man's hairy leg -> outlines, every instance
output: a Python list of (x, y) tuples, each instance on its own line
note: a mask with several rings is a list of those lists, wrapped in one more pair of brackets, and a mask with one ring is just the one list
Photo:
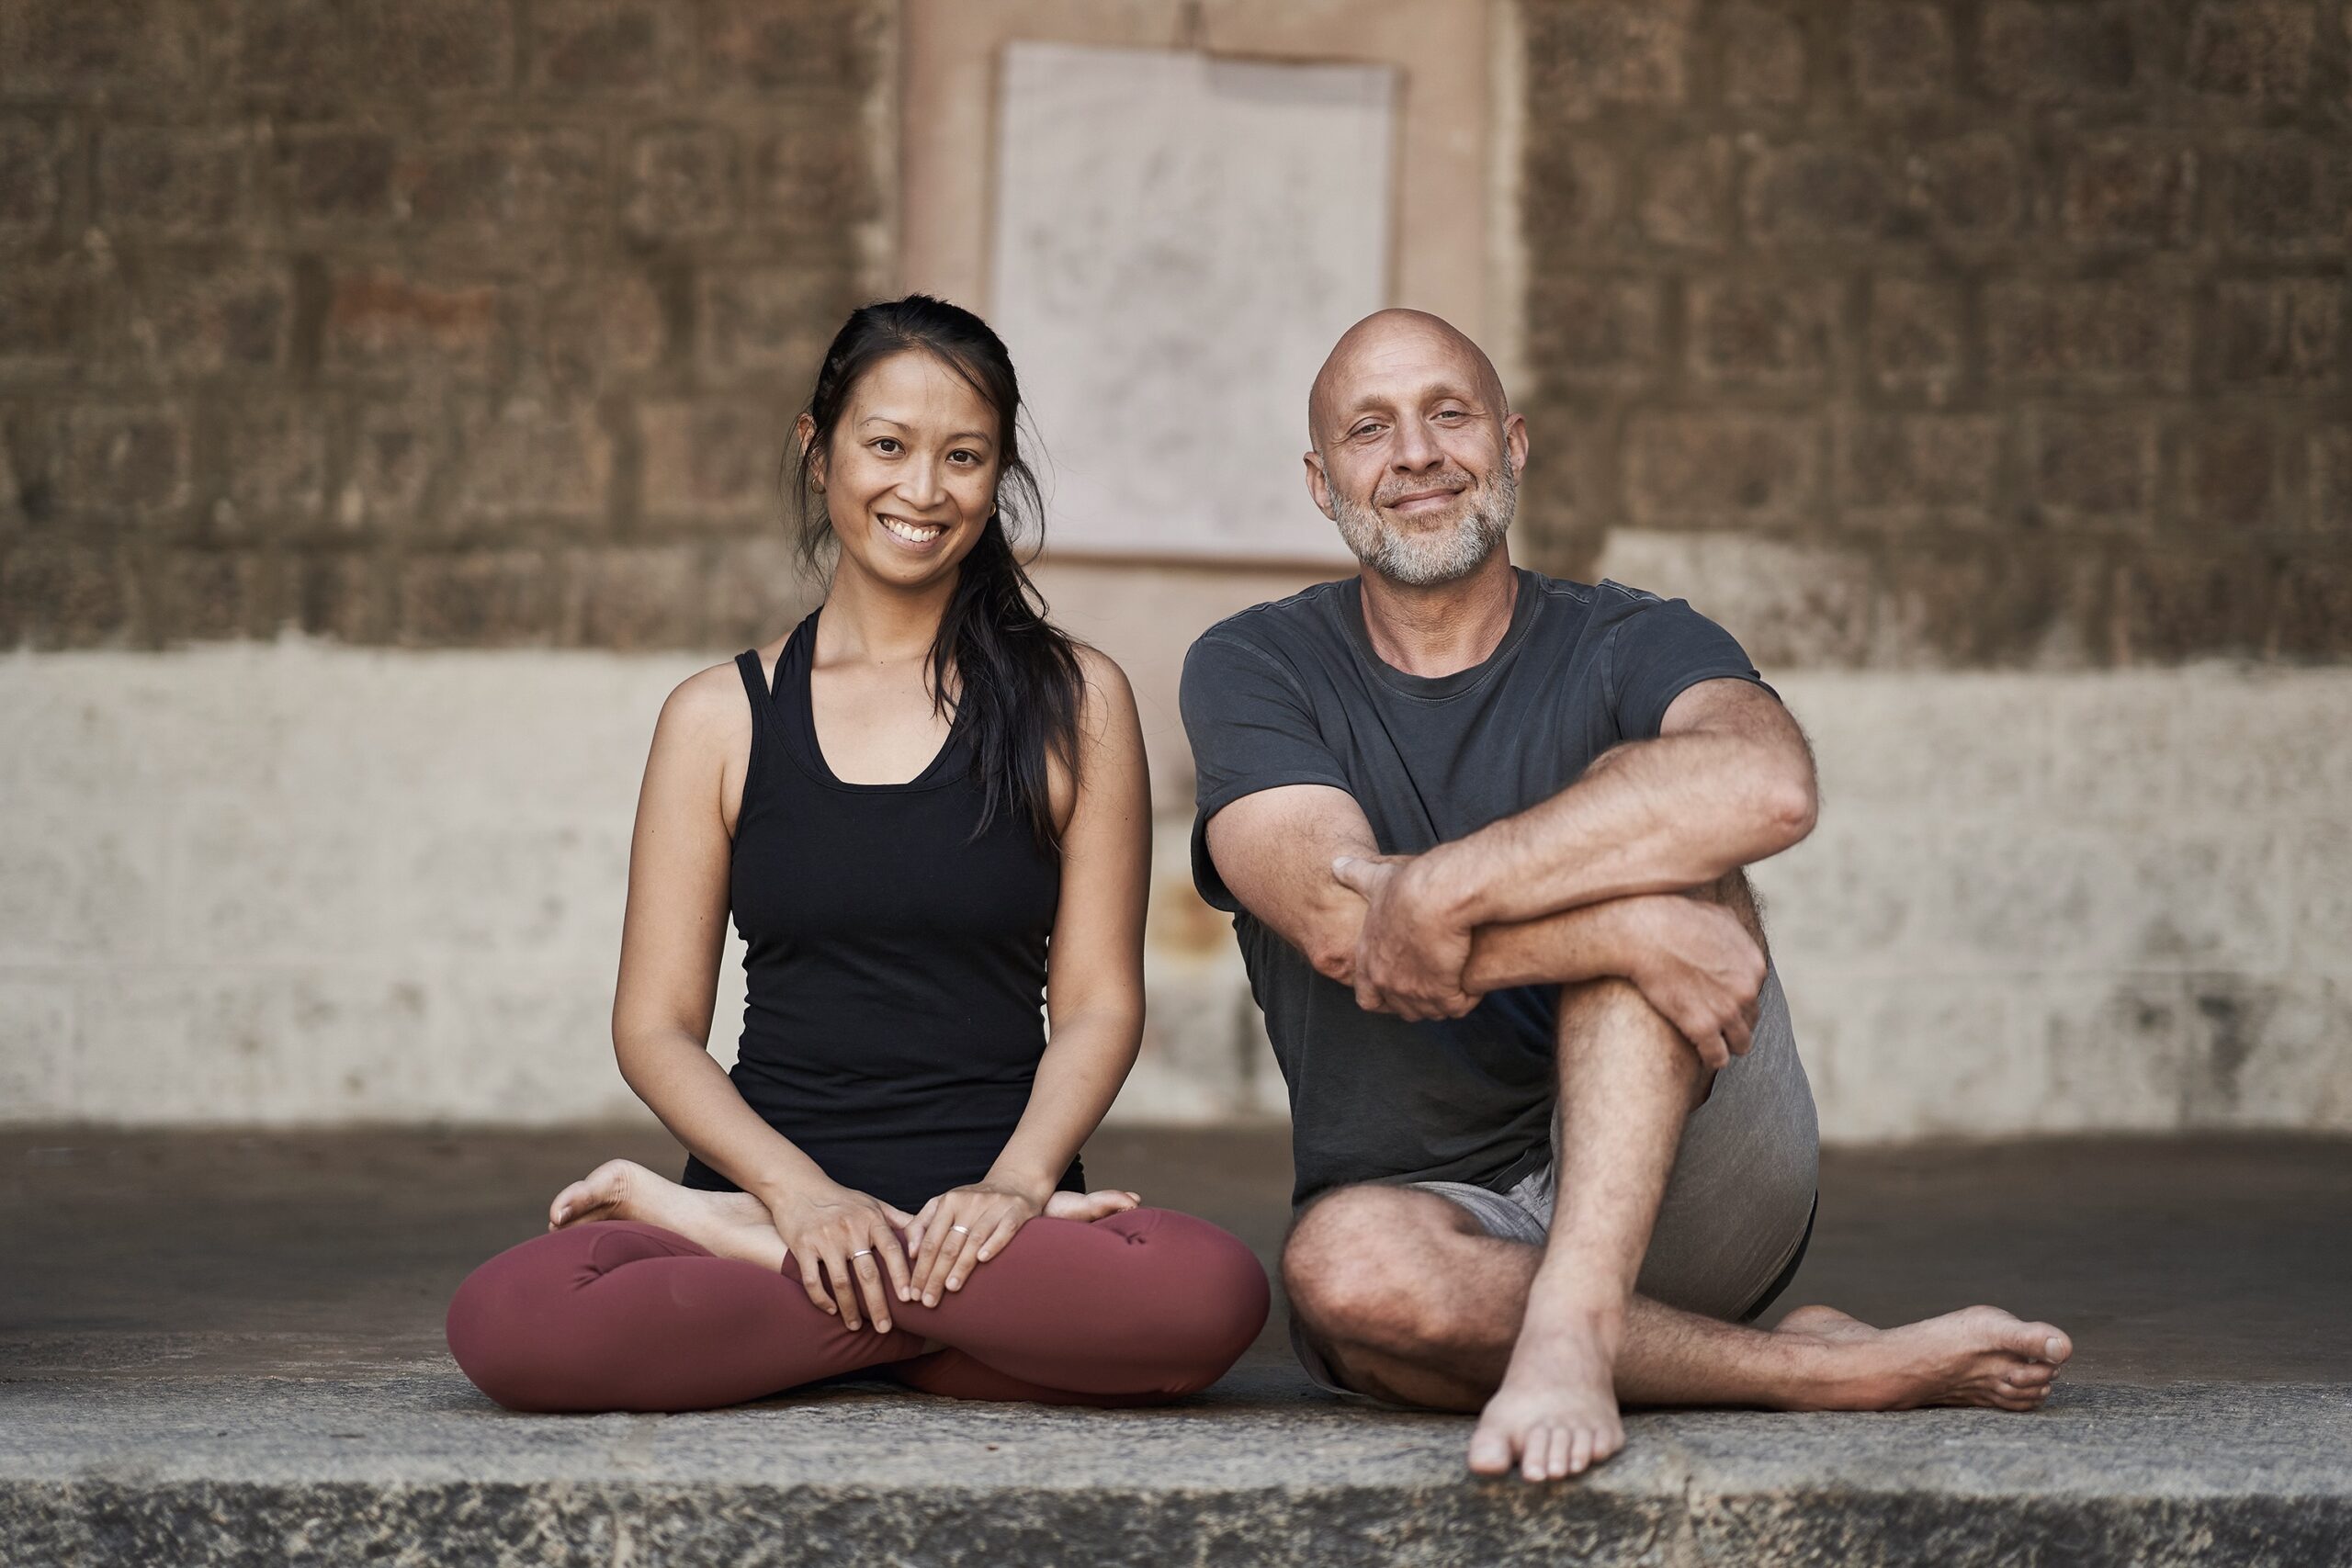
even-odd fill
[[(1500, 1385), (1512, 1357), (1543, 1249), (1483, 1235), (1466, 1211), (1431, 1193), (1374, 1185), (1344, 1189), (1307, 1211), (1284, 1251), (1283, 1272), (1295, 1308), (1349, 1386), (1399, 1403), (1477, 1412)], [(1702, 1316), (1631, 1295), (1613, 1383), (1624, 1405), (1752, 1406), (1787, 1410), (1881, 1410), (1948, 1404), (2028, 1411), (2041, 1406), (2071, 1345), (2061, 1330), (1983, 1305), (1887, 1330), (1874, 1329), (1824, 1305), (1802, 1306), (1770, 1332)]]

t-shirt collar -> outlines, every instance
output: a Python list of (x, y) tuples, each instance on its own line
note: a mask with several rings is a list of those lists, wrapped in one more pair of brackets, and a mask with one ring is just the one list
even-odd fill
[(1541, 596), (1532, 570), (1513, 565), (1516, 585), (1510, 622), (1498, 646), (1481, 662), (1441, 677), (1421, 677), (1396, 668), (1379, 655), (1370, 638), (1363, 611), (1362, 574), (1344, 580), (1339, 615), (1351, 648), (1375, 680), (1401, 694), (1426, 700), (1443, 700), (1475, 688), (1508, 664), (1532, 626)]

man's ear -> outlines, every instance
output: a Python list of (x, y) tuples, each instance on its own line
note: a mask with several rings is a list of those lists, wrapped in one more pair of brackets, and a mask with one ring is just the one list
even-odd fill
[(1336, 513), (1331, 491), (1319, 452), (1311, 448), (1303, 455), (1306, 485), (1310, 497), (1317, 507), (1327, 518), (1336, 522)]
[(1512, 412), (1506, 417), (1504, 427), (1507, 459), (1510, 462), (1514, 481), (1522, 473), (1530, 453), (1530, 446), (1526, 421), (1522, 414)]

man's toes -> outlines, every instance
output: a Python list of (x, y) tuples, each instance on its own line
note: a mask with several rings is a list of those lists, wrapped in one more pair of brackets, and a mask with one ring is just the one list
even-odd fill
[(2071, 1340), (2061, 1331), (2047, 1323), (2013, 1321), (2003, 1327), (1997, 1337), (1999, 1348), (2026, 1359), (2049, 1362), (2053, 1365), (2064, 1362), (2072, 1353)]
[(1595, 1460), (1594, 1436), (1588, 1428), (1580, 1427), (1575, 1431), (1570, 1444), (1567, 1469), (1569, 1474), (1580, 1474), (1588, 1469)]
[(1523, 1479), (1532, 1482), (1539, 1482), (1546, 1478), (1550, 1461), (1552, 1430), (1539, 1426), (1523, 1435), (1521, 1472)]
[(2046, 1362), (2033, 1361), (2011, 1368), (2003, 1374), (2004, 1382), (2012, 1387), (2020, 1389), (2047, 1388), (2056, 1375), (2057, 1368)]
[(1494, 1475), (1506, 1474), (1511, 1467), (1513, 1456), (1510, 1440), (1499, 1428), (1483, 1425), (1474, 1433), (1469, 1450), (1469, 1466), (1475, 1472)]

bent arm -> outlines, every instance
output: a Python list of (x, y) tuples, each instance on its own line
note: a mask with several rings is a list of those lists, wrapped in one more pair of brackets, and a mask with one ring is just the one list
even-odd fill
[(1668, 706), (1657, 739), (1621, 745), (1596, 761), (1574, 784), (1546, 801), (1430, 852), (1417, 869), (1434, 904), (1464, 928), (1524, 920), (1607, 899), (1700, 887), (1792, 846), (1811, 831), (1818, 804), (1811, 754), (1793, 718), (1772, 694), (1748, 681), (1718, 678), (1692, 684)]
[(707, 1049), (729, 911), (729, 839), (721, 799), (729, 756), (745, 747), (742, 731), (748, 724), (731, 668), (721, 667), (684, 682), (664, 703), (648, 759), (633, 832), (613, 1032), (616, 1058), (624, 1079), (684, 1147), (712, 1168), (763, 1199), (830, 1180), (818, 1165), (752, 1111)]
[(1023, 1114), (986, 1179), (1046, 1201), (1084, 1142), (1100, 1123), (1134, 1064), (1139, 1046), (1144, 1015), (1143, 937), (1150, 858), (1150, 814), (1148, 768), (1134, 700), (1125, 676), (1108, 658), (1081, 649), (1088, 683), (1078, 735), (1079, 766), (1074, 781), (1057, 769), (1057, 782), (1073, 795), (1062, 825), (1062, 874), (1051, 943), (1046, 991), (1049, 1036)]

